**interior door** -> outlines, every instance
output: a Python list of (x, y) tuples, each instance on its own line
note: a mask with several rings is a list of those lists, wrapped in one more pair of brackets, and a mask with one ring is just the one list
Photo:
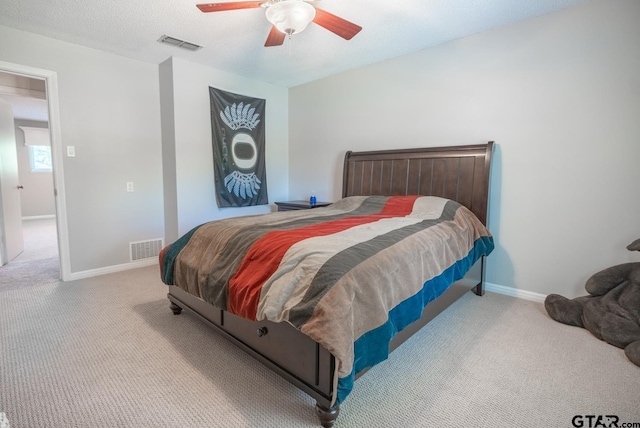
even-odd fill
[(0, 264), (4, 265), (12, 260), (24, 250), (20, 196), (18, 169), (13, 110), (12, 106), (4, 100), (0, 100), (0, 244), (2, 248)]

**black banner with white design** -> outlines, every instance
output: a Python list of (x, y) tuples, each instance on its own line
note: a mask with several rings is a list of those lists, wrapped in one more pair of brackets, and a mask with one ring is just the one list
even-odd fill
[(264, 119), (266, 100), (248, 97), (209, 87), (210, 95), (214, 172), (217, 203), (219, 207), (238, 207), (268, 204), (264, 151), (265, 145), (265, 130)]

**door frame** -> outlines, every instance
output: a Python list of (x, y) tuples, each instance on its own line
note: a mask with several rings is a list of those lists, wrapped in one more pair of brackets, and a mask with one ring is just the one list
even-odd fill
[(66, 196), (64, 184), (62, 139), (61, 134), (59, 105), (57, 73), (53, 71), (0, 61), (0, 71), (32, 78), (39, 78), (45, 80), (49, 119), (49, 129), (51, 141), (53, 170), (54, 193), (58, 240), (58, 248), (60, 264), (60, 274), (63, 281), (69, 280), (71, 275), (67, 216), (66, 205)]

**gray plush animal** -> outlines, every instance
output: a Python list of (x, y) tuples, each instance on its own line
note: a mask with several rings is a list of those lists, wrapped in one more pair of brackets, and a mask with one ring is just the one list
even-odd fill
[[(576, 298), (571, 300), (556, 294), (549, 294), (545, 300), (545, 307), (550, 317), (558, 322), (587, 329), (596, 337), (624, 350), (630, 361), (640, 367), (640, 262), (622, 264), (605, 269), (595, 274), (587, 280), (585, 287), (589, 295)], [(640, 251), (640, 239), (637, 239), (626, 248), (631, 251)]]

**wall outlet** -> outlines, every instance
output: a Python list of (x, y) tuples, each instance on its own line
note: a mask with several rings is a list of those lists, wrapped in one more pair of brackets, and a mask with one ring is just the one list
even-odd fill
[(127, 182), (126, 185), (127, 192), (133, 192), (134, 190), (134, 186), (133, 182)]

